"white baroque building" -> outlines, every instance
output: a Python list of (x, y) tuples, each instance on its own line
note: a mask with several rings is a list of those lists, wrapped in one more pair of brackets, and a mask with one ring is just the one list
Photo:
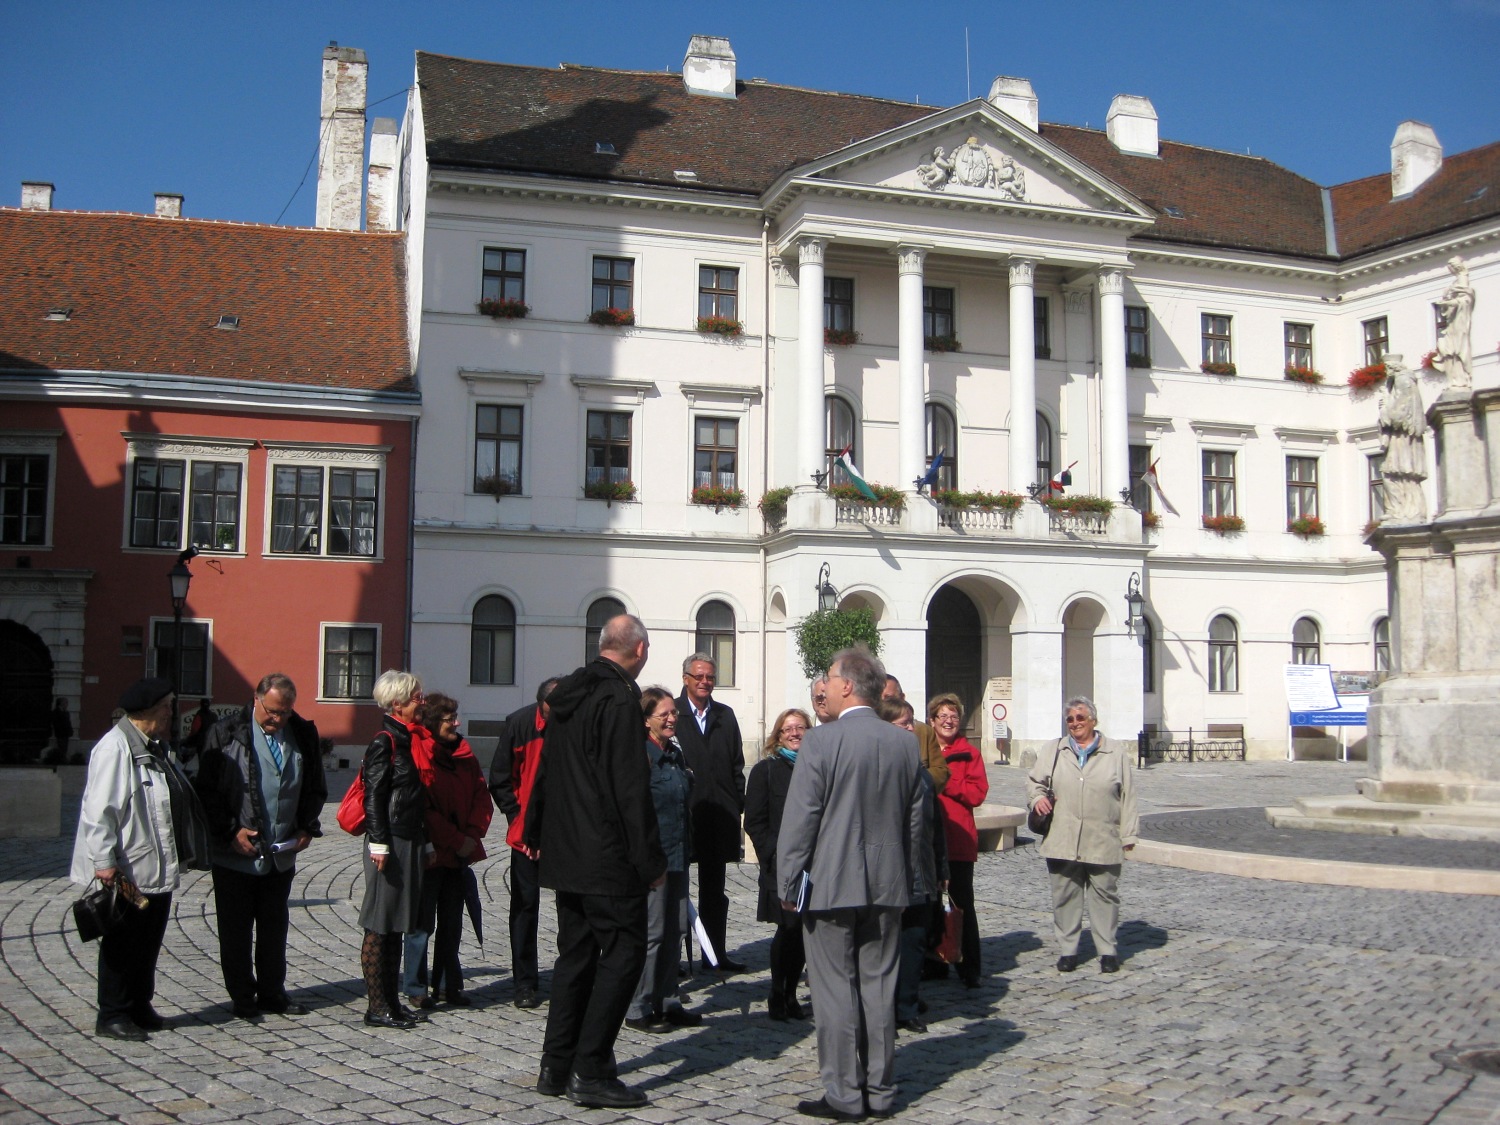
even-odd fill
[[(1043, 123), (1027, 80), (997, 77), (988, 97), (944, 109), (739, 80), (727, 40), (695, 36), (680, 73), (525, 67), (418, 54), (417, 83), (401, 128), (396, 217), (408, 235), (413, 340), (424, 407), (416, 470), (412, 667), (461, 699), (474, 734), (530, 699), (540, 678), (581, 664), (602, 620), (624, 606), (651, 627), (652, 659), (642, 680), (677, 688), (679, 660), (700, 648), (723, 657), (719, 691), (752, 738), (781, 708), (808, 702), (790, 627), (816, 607), (824, 563), (842, 606), (869, 606), (882, 628), (884, 658), (915, 701), (951, 689), (977, 705), (992, 678), (1010, 678), (1009, 724), (1019, 750), (1056, 736), (1066, 695), (1091, 694), (1109, 735), (1244, 727), (1251, 757), (1287, 752), (1282, 666), (1295, 659), (1365, 670), (1388, 665), (1386, 574), (1363, 534), (1379, 513), (1377, 392), (1351, 392), (1347, 373), (1398, 352), (1414, 367), (1435, 344), (1433, 304), (1451, 280), (1444, 263), (1461, 254), (1478, 289), (1474, 366), (1481, 386), (1500, 381), (1492, 342), (1500, 300), (1500, 144), (1445, 157), (1428, 126), (1402, 123), (1392, 148), (1392, 174), (1323, 188), (1263, 159), (1163, 141), (1147, 98), (1117, 96), (1104, 131)], [(1068, 493), (1116, 500), (1107, 517), (1055, 516), (1029, 498), (1016, 513), (941, 507), (915, 485), (941, 448), (940, 488), (1021, 494), (1072, 467)], [(902, 508), (840, 502), (819, 486), (845, 445), (867, 480), (902, 490)], [(741, 489), (745, 505), (718, 508), (690, 501), (701, 484)], [(785, 518), (765, 520), (755, 502), (790, 486)], [(487, 297), (524, 304), (520, 318), (480, 311)], [(1141, 622), (1128, 621), (1126, 591), (1137, 580), (1145, 600)], [(1173, 515), (1140, 480), (1153, 462)], [(589, 322), (607, 308), (630, 313), (626, 327)], [(1289, 532), (1295, 517), (1317, 517), (1323, 535)], [(1207, 516), (1243, 520), (1232, 535), (1204, 527)], [(1288, 369), (1320, 373), (1322, 382), (1293, 381)]]

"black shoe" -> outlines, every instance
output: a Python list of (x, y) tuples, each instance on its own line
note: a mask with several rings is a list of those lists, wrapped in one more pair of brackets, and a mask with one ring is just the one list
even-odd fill
[(638, 1108), (649, 1104), (646, 1095), (638, 1090), (627, 1086), (617, 1078), (584, 1079), (574, 1074), (567, 1082), (565, 1096), (573, 1103), (583, 1107), (606, 1108)]
[(286, 998), (276, 1002), (262, 1002), (257, 1006), (260, 1012), (288, 1016), (302, 1016), (310, 1013), (310, 1009), (303, 1004)]
[(911, 1018), (897, 1021), (897, 1029), (919, 1034), (924, 1033), (928, 1030), (927, 1024), (919, 1018)]
[(653, 1034), (665, 1034), (674, 1030), (673, 1024), (661, 1015), (654, 1014), (643, 1018), (625, 1018), (624, 1026), (633, 1030)]
[(149, 1003), (142, 1008), (131, 1013), (130, 1020), (139, 1028), (148, 1032), (160, 1031), (166, 1026), (166, 1022)]
[(871, 1107), (868, 1111), (869, 1117), (877, 1119), (887, 1119), (892, 1118), (897, 1114), (894, 1108), (883, 1110), (877, 1110)]
[(98, 1036), (128, 1042), (147, 1042), (147, 1033), (129, 1018), (121, 1016), (106, 1020), (96, 1021), (95, 1033)]
[(747, 971), (747, 965), (731, 959), (726, 956), (719, 961), (718, 971), (728, 974), (741, 973)]
[(436, 1007), (437, 1001), (435, 997), (424, 993), (419, 995), (407, 997), (412, 1009), (422, 1010)]
[(252, 1022), (259, 1022), (262, 1018), (261, 1010), (253, 1003), (233, 1002), (232, 1007), (232, 1014), (236, 1018)]
[(671, 1026), (677, 1028), (697, 1027), (703, 1025), (703, 1016), (696, 1012), (690, 1012), (678, 1005), (666, 1008), (660, 1017)]
[(365, 1015), (363, 1021), (366, 1026), (405, 1030), (410, 1030), (416, 1026), (415, 1022), (392, 1012), (384, 1011), (368, 1010)]
[(430, 1017), (427, 1012), (414, 1010), (398, 1004), (393, 1007), (393, 1014), (399, 1018), (415, 1024), (429, 1021)]
[(1059, 957), (1056, 963), (1057, 971), (1064, 973), (1069, 973), (1076, 970), (1078, 963), (1078, 957), (1075, 955), (1064, 955)]
[(542, 1002), (535, 988), (527, 987), (520, 987), (516, 991), (513, 1003), (517, 1009), (534, 1009), (540, 1007)]
[(967, 976), (960, 978), (964, 989), (974, 990), (980, 988), (980, 979), (976, 976)]
[(832, 1106), (827, 1102), (826, 1097), (813, 1100), (802, 1100), (797, 1103), (797, 1112), (803, 1115), (816, 1118), (843, 1121), (863, 1121), (867, 1115), (863, 1111), (856, 1113), (843, 1111)]
[(783, 1022), (789, 1019), (785, 995), (782, 991), (773, 991), (768, 999), (768, 1016), (772, 1021)]
[(445, 993), (444, 1002), (453, 1007), (467, 1008), (473, 1006), (473, 1001), (461, 991)]
[(926, 1001), (919, 998), (917, 1004), (917, 1010), (919, 1015), (926, 1014), (929, 1009), (929, 1006)]
[(800, 1020), (808, 1018), (810, 1011), (810, 1004), (805, 1006), (797, 1000), (794, 992), (789, 992), (786, 998), (785, 1007), (787, 1018), (794, 1020)]
[(558, 1097), (564, 1095), (568, 1082), (551, 1067), (544, 1066), (540, 1068), (535, 1088), (537, 1092), (546, 1096)]
[(1101, 955), (1100, 960), (1100, 970), (1104, 973), (1115, 973), (1119, 971), (1120, 967), (1120, 962), (1118, 957), (1114, 955)]

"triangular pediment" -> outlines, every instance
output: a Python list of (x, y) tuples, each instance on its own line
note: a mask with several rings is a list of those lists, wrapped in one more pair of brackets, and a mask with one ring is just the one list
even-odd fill
[(977, 202), (999, 205), (1109, 214), (1132, 219), (1153, 219), (1152, 212), (1127, 191), (987, 103), (976, 100), (848, 146), (791, 172), (788, 178), (817, 180), (932, 198), (967, 205)]

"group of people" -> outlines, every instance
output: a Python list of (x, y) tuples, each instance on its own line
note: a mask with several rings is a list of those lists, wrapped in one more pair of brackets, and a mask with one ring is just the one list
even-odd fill
[[(702, 652), (684, 660), (682, 694), (638, 686), (651, 643), (640, 619), (621, 614), (602, 629), (598, 658), (571, 674), (544, 680), (533, 704), (509, 716), (487, 782), (462, 733), (456, 700), (424, 689), (411, 672), (386, 671), (374, 687), (384, 724), (363, 757), (365, 890), (360, 915), (368, 1026), (408, 1030), (439, 1002), (465, 1006), (459, 952), (465, 904), (479, 908), (472, 864), (482, 859), (493, 806), (507, 815), (510, 855), (510, 935), (516, 1007), (540, 1007), (537, 933), (542, 886), (555, 891), (558, 948), (536, 1089), (590, 1107), (637, 1108), (647, 1097), (618, 1079), (613, 1046), (622, 1026), (658, 1033), (703, 1022), (677, 1000), (681, 941), (695, 927), (705, 960), (725, 973), (744, 969), (727, 948), (726, 866), (740, 857), (740, 820), (761, 864), (756, 919), (771, 924), (769, 1017), (780, 1022), (808, 1016), (797, 989), (806, 970), (825, 1093), (797, 1107), (810, 1116), (850, 1121), (894, 1112), (894, 1034), (925, 1031), (918, 981), (948, 971), (930, 952), (943, 928), (945, 897), (963, 914), (957, 977), (968, 988), (980, 984), (981, 950), (972, 883), (979, 848), (974, 813), (989, 793), (982, 755), (963, 737), (963, 703), (952, 693), (932, 698), (920, 723), (896, 680), (862, 647), (841, 651), (812, 689), (812, 714), (794, 707), (778, 715), (747, 782), (735, 713), (713, 698), (717, 666)], [(307, 1011), (285, 991), (288, 902), (296, 855), (316, 837), (327, 792), (315, 726), (295, 713), (296, 685), (276, 673), (258, 683), (251, 705), (209, 728), (194, 788), (213, 843), (213, 878), (224, 980), (236, 1017)], [(171, 829), (183, 795), (162, 742), (172, 711), (170, 684), (146, 680), (120, 700), (126, 717), (94, 748), (75, 850), (75, 880), (128, 878), (143, 906), (100, 944), (98, 1034), (136, 1041), (163, 1025), (150, 1000), (182, 845)], [(1099, 735), (1094, 704), (1080, 697), (1066, 704), (1067, 735), (1039, 759), (1028, 780), (1029, 805), (1053, 821), (1041, 848), (1049, 870), (1060, 971), (1074, 971), (1085, 913), (1105, 972), (1116, 972), (1119, 865), (1136, 838), (1131, 762), (1123, 746)], [(698, 917), (689, 894), (691, 866), (698, 866)]]

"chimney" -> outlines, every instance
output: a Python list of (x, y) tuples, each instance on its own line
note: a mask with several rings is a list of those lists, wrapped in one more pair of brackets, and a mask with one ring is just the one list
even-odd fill
[(1392, 198), (1398, 198), (1411, 194), (1441, 169), (1443, 158), (1442, 148), (1432, 127), (1414, 120), (1406, 120), (1398, 126), (1391, 145)]
[(1107, 116), (1106, 128), (1108, 139), (1121, 153), (1155, 157), (1159, 155), (1158, 116), (1148, 97), (1121, 94), (1113, 98)]
[(1029, 80), (1015, 77), (997, 76), (992, 83), (987, 100), (993, 106), (1025, 126), (1034, 133), (1039, 131), (1038, 99)]
[(184, 198), (181, 194), (161, 193), (155, 193), (155, 216), (165, 218), (181, 218)]
[(729, 99), (736, 99), (736, 57), (727, 38), (695, 35), (691, 39), (683, 65), (683, 79), (686, 90), (692, 94)]
[(317, 197), (315, 225), (353, 231), (360, 229), (364, 159), (365, 113), (368, 63), (364, 51), (331, 43), (323, 52)]
[(396, 167), (398, 156), (398, 132), (396, 120), (379, 116), (374, 120), (370, 142), (369, 167), (367, 181), (365, 230), (370, 231), (391, 231), (397, 229), (396, 202)]
[(21, 194), (21, 208), (26, 210), (47, 211), (52, 210), (52, 204), (55, 188), (54, 184), (43, 182), (23, 182)]

